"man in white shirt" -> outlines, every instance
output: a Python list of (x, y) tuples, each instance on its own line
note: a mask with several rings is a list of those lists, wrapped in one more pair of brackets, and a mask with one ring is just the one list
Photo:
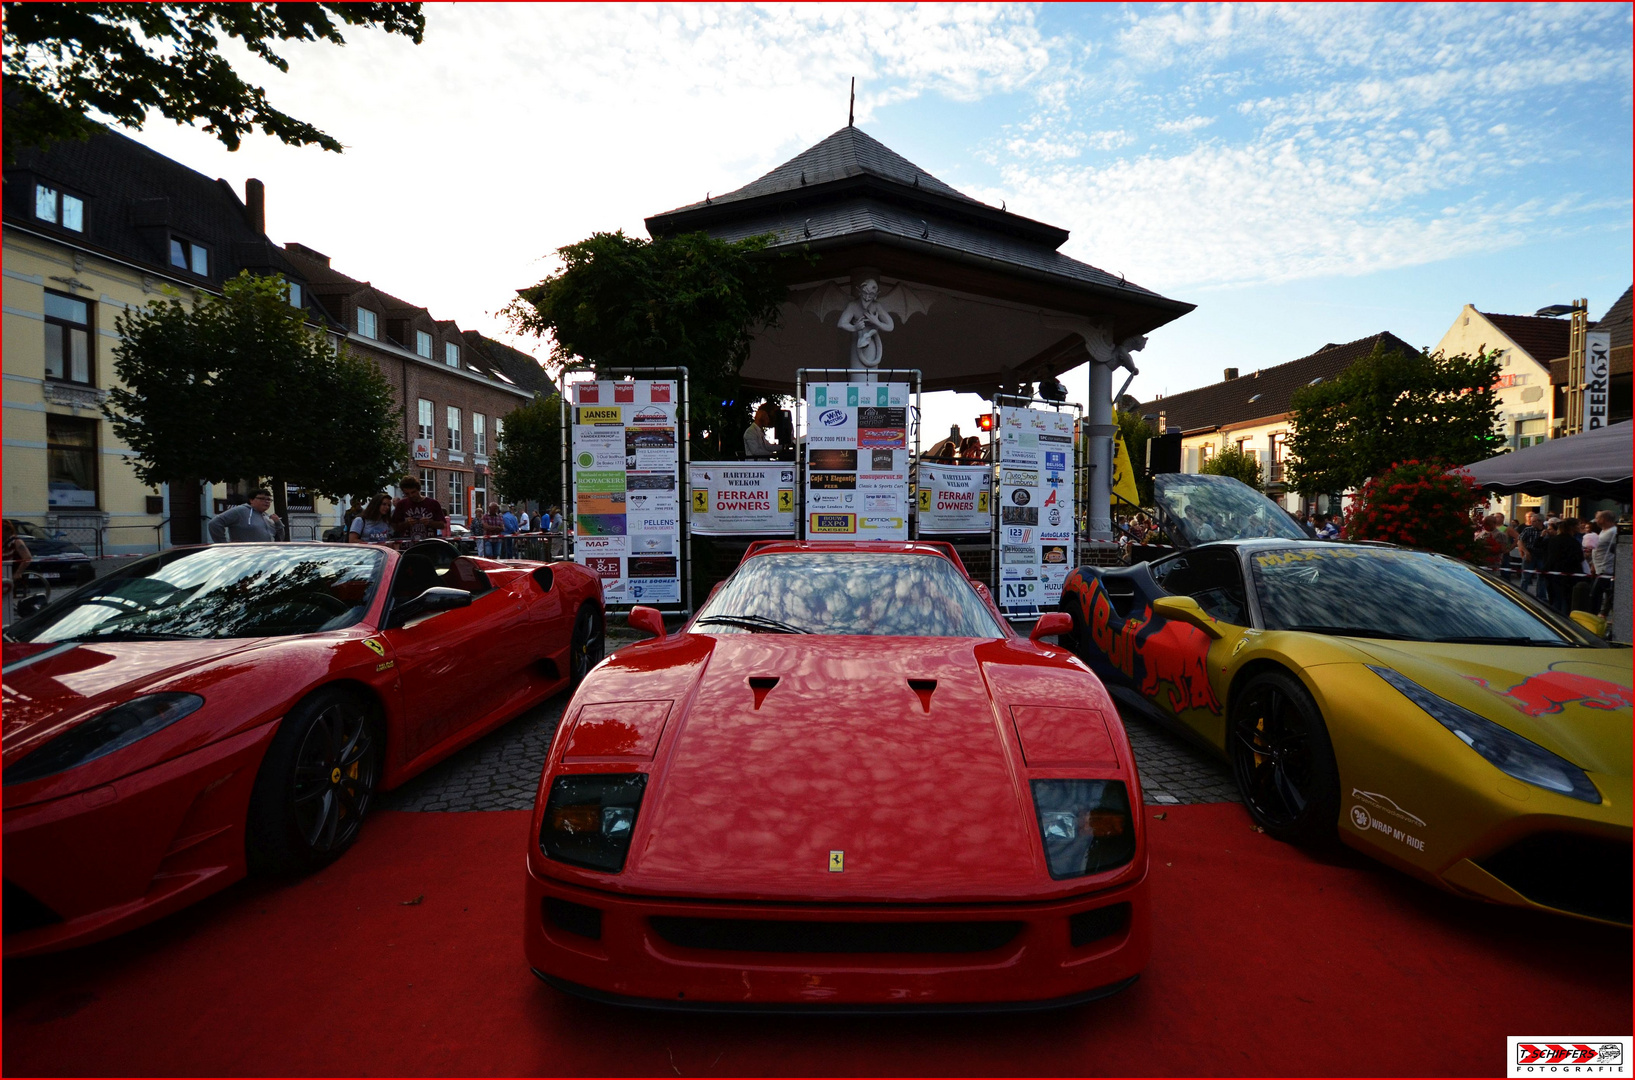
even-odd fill
[(1592, 569), (1595, 575), (1590, 602), (1591, 612), (1600, 615), (1612, 604), (1618, 535), (1618, 524), (1616, 515), (1609, 511), (1600, 511), (1595, 518), (1595, 526), (1598, 532), (1591, 554)]

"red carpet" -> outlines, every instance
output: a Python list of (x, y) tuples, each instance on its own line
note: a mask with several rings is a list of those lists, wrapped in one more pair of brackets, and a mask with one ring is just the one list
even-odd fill
[(536, 981), (522, 960), (520, 933), (525, 813), (380, 813), (348, 856), (319, 876), (282, 887), (248, 883), (144, 931), (72, 954), (6, 965), (3, 1065), (5, 1074), (640, 1074), (644, 1075), (759, 1074), (1502, 1075), (1506, 1034), (1618, 1034), (1631, 1028), (1630, 934), (1472, 904), (1439, 893), (1347, 853), (1326, 864), (1253, 832), (1241, 807), (1223, 804), (1147, 809), (1153, 820), (1155, 955), (1142, 981), (1119, 997), (1066, 1012), (1016, 1017), (823, 1019), (668, 1016), (615, 1010), (570, 999)]

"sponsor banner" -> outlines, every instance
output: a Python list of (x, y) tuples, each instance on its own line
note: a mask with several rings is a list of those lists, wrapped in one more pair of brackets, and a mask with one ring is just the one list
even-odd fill
[(574, 558), (594, 571), (602, 581), (605, 600), (611, 603), (663, 603), (680, 601), (681, 494), (679, 481), (678, 384), (671, 380), (583, 382), (574, 386), (570, 465), (577, 530)]
[(708, 462), (694, 465), (691, 470), (692, 527), (694, 532), (709, 535), (792, 535), (796, 529), (795, 468), (790, 464), (751, 464), (736, 462)]
[(957, 466), (922, 464), (919, 475), (919, 534), (987, 533), (991, 526), (991, 469), (987, 466)]
[(1583, 395), (1583, 409), (1580, 428), (1586, 432), (1607, 426), (1609, 415), (1611, 334), (1607, 331), (1591, 331), (1586, 334), (1585, 373), (1586, 384)]
[(1072, 541), (1074, 520), (1072, 470), (1074, 413), (1040, 409), (1004, 408), (999, 409), (999, 460), (997, 497), (1000, 505), (1001, 553), (999, 607), (1008, 614), (1033, 614), (1053, 607), (1057, 602), (1073, 561)]
[(906, 384), (827, 383), (808, 386), (806, 393), (806, 475), (804, 512), (809, 536), (852, 536), (861, 539), (907, 539), (910, 504), (908, 453), (910, 387)]

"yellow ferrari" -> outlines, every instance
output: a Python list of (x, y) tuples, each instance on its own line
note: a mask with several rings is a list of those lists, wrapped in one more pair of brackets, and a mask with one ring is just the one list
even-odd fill
[(1078, 567), (1066, 581), (1060, 606), (1075, 623), (1067, 644), (1092, 667), (1120, 702), (1200, 740), (1229, 760), (1246, 808), (1267, 834), (1290, 842), (1342, 841), (1411, 874), (1462, 895), (1626, 926), (1631, 924), (1632, 655), (1627, 646), (1611, 646), (1520, 592), (1464, 563), (1417, 550), (1313, 540), (1270, 501), (1233, 479), (1177, 474), (1155, 480), (1163, 526), (1177, 551), (1127, 568)]

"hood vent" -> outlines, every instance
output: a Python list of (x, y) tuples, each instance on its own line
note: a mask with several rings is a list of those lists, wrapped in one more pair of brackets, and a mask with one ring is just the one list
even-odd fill
[(937, 681), (933, 679), (908, 679), (908, 685), (920, 699), (924, 712), (929, 713), (931, 698), (937, 686)]
[(768, 692), (778, 684), (779, 677), (752, 677), (748, 680), (754, 696), (753, 701), (753, 707), (757, 710), (761, 707), (762, 703)]

